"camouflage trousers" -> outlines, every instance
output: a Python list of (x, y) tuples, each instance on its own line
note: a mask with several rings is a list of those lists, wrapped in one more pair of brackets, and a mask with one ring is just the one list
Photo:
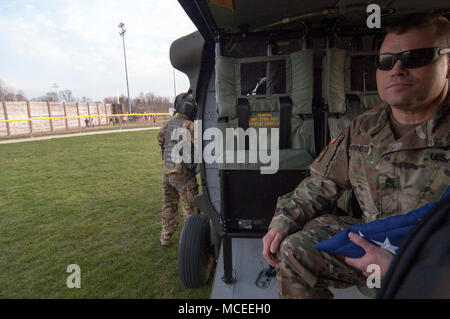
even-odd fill
[[(186, 181), (187, 175), (171, 174), (169, 175), (164, 175), (163, 187), (162, 190), (163, 194), (162, 205), (162, 229), (160, 238), (161, 244), (167, 244), (177, 229), (178, 225), (178, 205), (179, 199), (181, 199), (182, 211), (185, 222), (189, 216), (199, 213), (198, 208), (194, 206), (193, 201), (194, 197), (198, 194), (198, 189), (199, 187), (195, 176)], [(184, 182), (186, 182), (185, 184), (178, 188), (174, 187)]]
[(338, 255), (333, 255), (317, 250), (314, 245), (333, 236), (350, 226), (361, 222), (356, 219), (346, 216), (324, 215), (308, 222), (302, 230), (288, 236), (282, 241), (277, 256), (276, 275), (277, 273), (277, 287), (279, 298), (333, 298), (333, 294), (327, 287), (342, 288), (346, 288), (353, 285), (366, 285), (366, 277), (358, 270), (346, 264), (343, 257)]

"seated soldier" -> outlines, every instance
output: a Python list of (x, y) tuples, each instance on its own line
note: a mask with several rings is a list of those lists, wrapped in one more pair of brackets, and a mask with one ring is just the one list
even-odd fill
[[(270, 264), (276, 267), (278, 295), (282, 298), (333, 298), (332, 294), (328, 287), (342, 288), (354, 285), (366, 286), (367, 266), (375, 263), (381, 267), (381, 279), (385, 275), (393, 259), (392, 254), (355, 234), (349, 234), (350, 240), (365, 250), (365, 255), (360, 258), (349, 258), (320, 251), (313, 246), (354, 224), (365, 223), (399, 214), (405, 214), (430, 202), (438, 201), (450, 183), (449, 149), (450, 115), (448, 92), (448, 80), (450, 76), (450, 59), (448, 54), (450, 45), (450, 22), (444, 17), (432, 13), (406, 17), (389, 28), (377, 58), (377, 82), (378, 92), (384, 104), (377, 106), (354, 119), (350, 125), (324, 149), (310, 167), (311, 175), (302, 181), (294, 191), (278, 198), (275, 215), (263, 240), (263, 255)], [(331, 208), (343, 191), (352, 189), (363, 212), (362, 221), (346, 216), (342, 217), (324, 213)]]

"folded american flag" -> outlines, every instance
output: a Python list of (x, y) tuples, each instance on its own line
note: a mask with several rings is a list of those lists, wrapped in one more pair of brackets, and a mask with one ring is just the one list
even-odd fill
[[(353, 258), (361, 258), (365, 253), (363, 249), (352, 242), (348, 237), (349, 232), (355, 233), (372, 243), (387, 250), (395, 255), (401, 244), (404, 238), (415, 226), (438, 202), (432, 202), (412, 211), (407, 214), (394, 216), (364, 224), (359, 224), (351, 226), (334, 236), (315, 245), (317, 249), (333, 254), (337, 254)], [(450, 195), (450, 185), (442, 196), (441, 200)]]

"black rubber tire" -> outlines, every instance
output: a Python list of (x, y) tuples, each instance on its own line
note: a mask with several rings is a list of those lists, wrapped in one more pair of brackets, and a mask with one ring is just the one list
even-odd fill
[(199, 214), (189, 217), (183, 227), (180, 238), (178, 250), (178, 266), (180, 279), (187, 288), (199, 288), (207, 283), (212, 271), (214, 260), (214, 253), (210, 238), (210, 224), (208, 216)]

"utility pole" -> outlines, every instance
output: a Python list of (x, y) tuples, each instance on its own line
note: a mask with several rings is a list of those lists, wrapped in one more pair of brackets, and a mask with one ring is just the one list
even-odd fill
[(119, 33), (123, 40), (123, 44), (124, 58), (125, 63), (126, 81), (127, 86), (128, 104), (128, 109), (130, 115), (131, 113), (130, 99), (129, 90), (128, 78), (127, 65), (126, 54), (124, 37), (126, 32), (126, 31), (124, 28), (124, 23), (121, 22), (118, 26), (121, 30)]

